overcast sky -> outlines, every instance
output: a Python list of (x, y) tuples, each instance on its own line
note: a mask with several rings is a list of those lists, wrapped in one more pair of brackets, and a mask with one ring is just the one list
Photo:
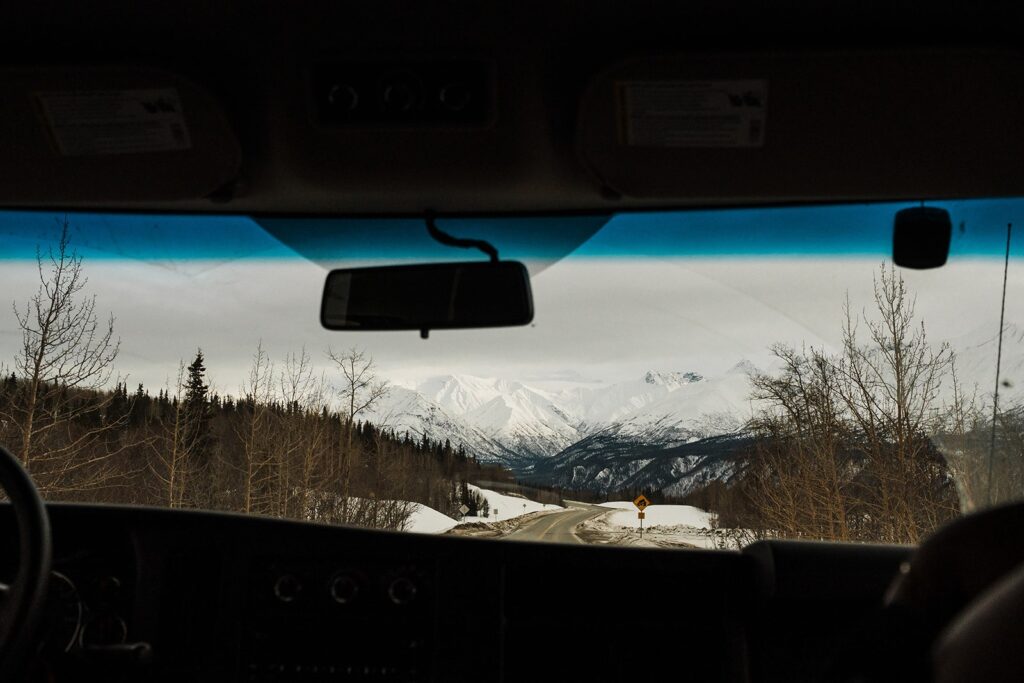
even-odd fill
[[(189, 360), (202, 346), (212, 382), (221, 393), (237, 394), (253, 352), (260, 340), (275, 361), (304, 346), (315, 359), (323, 362), (326, 349), (358, 346), (373, 355), (383, 376), (406, 383), (437, 374), (460, 373), (534, 381), (561, 379), (608, 382), (634, 378), (647, 369), (693, 371), (714, 376), (744, 359), (765, 365), (768, 345), (777, 341), (835, 346), (839, 341), (842, 301), (848, 292), (856, 308), (869, 306), (873, 275), (882, 259), (865, 257), (850, 259), (773, 258), (567, 259), (534, 276), (535, 324), (524, 328), (465, 331), (434, 331), (426, 342), (414, 332), (376, 333), (327, 332), (319, 327), (318, 313), (325, 269), (304, 260), (248, 260), (232, 262), (131, 262), (104, 260), (85, 263), (89, 292), (95, 294), (99, 313), (113, 312), (122, 345), (116, 368), (133, 384), (143, 382), (153, 393), (173, 376), (179, 359)], [(999, 260), (974, 258), (955, 262), (937, 271), (903, 273), (911, 290), (918, 294), (918, 311), (934, 339), (952, 339), (997, 330), (1002, 269)], [(34, 263), (8, 260), (0, 270), (0, 291), (8, 301), (26, 301), (38, 284)], [(9, 303), (0, 310), (0, 358), (10, 363), (20, 339)], [(1007, 319), (1024, 321), (1024, 268), (1011, 268)]]

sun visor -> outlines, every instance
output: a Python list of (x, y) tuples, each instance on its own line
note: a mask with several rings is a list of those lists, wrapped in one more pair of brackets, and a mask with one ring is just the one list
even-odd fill
[(577, 147), (581, 159), (607, 192), (634, 198), (692, 200), (704, 202), (839, 200), (1017, 195), (1024, 193), (1024, 180), (1019, 161), (1024, 155), (1024, 87), (1024, 58), (1017, 52), (965, 51), (857, 52), (685, 55), (631, 60), (610, 68), (594, 79), (584, 94), (580, 108)]
[(218, 102), (201, 88), (172, 74), (158, 70), (130, 68), (45, 68), (0, 69), (0, 203), (15, 204), (183, 200), (205, 197), (237, 178), (241, 160), (240, 146)]

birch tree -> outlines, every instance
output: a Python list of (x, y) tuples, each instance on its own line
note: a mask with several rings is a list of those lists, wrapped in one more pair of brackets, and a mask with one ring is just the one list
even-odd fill
[[(783, 345), (772, 348), (783, 369), (778, 375), (759, 374), (752, 377), (752, 397), (761, 408), (749, 425), (758, 440), (750, 455), (743, 485), (753, 514), (751, 525), (766, 535), (821, 539), (913, 543), (960, 511), (951, 467), (931, 438), (958, 421), (963, 422), (966, 403), (955, 382), (954, 357), (947, 344), (931, 345), (922, 322), (916, 319), (914, 301), (894, 268), (883, 265), (874, 281), (874, 311), (855, 314), (848, 301), (844, 309), (842, 350), (836, 355), (819, 348), (796, 350)], [(953, 403), (942, 400), (942, 386), (953, 380)]]
[(273, 389), (273, 366), (260, 341), (253, 356), (248, 378), (242, 387), (243, 399), (239, 400), (238, 408), (242, 417), (236, 429), (239, 438), (242, 444), (242, 490), (241, 513), (275, 514), (272, 487), (276, 481), (275, 454), (269, 443), (272, 427), (273, 413), (271, 404)]
[(124, 426), (125, 415), (114, 417), (107, 413), (114, 394), (101, 391), (111, 380), (120, 342), (114, 335), (114, 315), (101, 319), (97, 313), (95, 296), (86, 295), (87, 280), (80, 257), (70, 244), (70, 225), (66, 217), (61, 222), (58, 243), (45, 252), (37, 250), (38, 290), (25, 304), (12, 304), (22, 340), (13, 364), (18, 380), (16, 395), (7, 404), (4, 420), (14, 425), (16, 453), (44, 493), (61, 495), (105, 486), (116, 473), (111, 459), (122, 446), (101, 443), (103, 436)]
[(388, 393), (389, 389), (386, 382), (378, 379), (376, 375), (373, 358), (357, 348), (353, 347), (339, 353), (329, 348), (327, 355), (341, 373), (341, 382), (338, 394), (342, 404), (345, 433), (345, 444), (340, 454), (336, 476), (338, 482), (342, 508), (342, 522), (350, 522), (349, 506), (352, 489), (352, 475), (357, 455), (354, 448), (354, 440), (355, 422), (359, 416), (372, 410)]

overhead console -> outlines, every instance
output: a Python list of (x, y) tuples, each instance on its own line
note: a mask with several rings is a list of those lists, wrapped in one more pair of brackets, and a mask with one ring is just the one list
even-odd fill
[(1018, 122), (1024, 119), (1024, 57), (1017, 51), (975, 50), (864, 50), (658, 56), (622, 62), (595, 76), (580, 103), (576, 146), (580, 159), (607, 194), (646, 200), (707, 198), (715, 202), (834, 201), (838, 200), (1016, 195), (1024, 192), (1018, 162), (1024, 152), (1024, 136), (1019, 135)]
[(652, 54), (602, 67), (603, 59), (560, 60), (522, 48), (497, 50), (354, 53), (304, 46), (288, 53), (267, 53), (242, 76), (212, 61), (200, 85), (169, 71), (137, 66), (10, 67), (0, 71), (0, 205), (336, 213), (448, 211), (626, 210), (636, 208), (1022, 195), (1024, 186), (1017, 162), (1024, 150), (1017, 123), (1024, 118), (1024, 57), (1016, 50), (983, 48), (797, 50), (773, 52)]

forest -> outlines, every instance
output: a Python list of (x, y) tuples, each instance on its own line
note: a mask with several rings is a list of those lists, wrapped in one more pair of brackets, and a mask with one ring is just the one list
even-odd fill
[(305, 349), (274, 363), (259, 343), (238, 397), (211, 392), (206, 359), (199, 348), (187, 366), (182, 360), (171, 386), (154, 389), (140, 384), (130, 387), (115, 374), (119, 347), (112, 316), (101, 319), (87, 290), (82, 258), (70, 247), (65, 219), (59, 243), (39, 255), (39, 288), (31, 300), (14, 303), (22, 344), (0, 383), (0, 441), (20, 459), (46, 499), (209, 509), (396, 530), (405, 529), (418, 502), (455, 518), (464, 504), (471, 514), (486, 514), (486, 501), (469, 487), (469, 481), (510, 482), (512, 477), (499, 466), (483, 464), (439, 435), (399, 433), (365, 417), (389, 389), (376, 375), (372, 358), (357, 348), (325, 352), (335, 376), (316, 372), (312, 356)]

